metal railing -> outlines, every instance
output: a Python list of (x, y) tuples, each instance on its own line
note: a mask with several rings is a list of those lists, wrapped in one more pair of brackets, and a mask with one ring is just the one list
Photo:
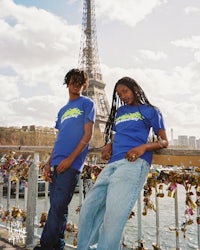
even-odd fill
[[(161, 239), (163, 236), (160, 231), (160, 198), (166, 195), (163, 191), (163, 186), (167, 187), (167, 196), (174, 199), (174, 207), (170, 209), (173, 211), (175, 216), (174, 227), (170, 227), (169, 230), (175, 233), (175, 249), (180, 250), (180, 233), (183, 233), (184, 237), (186, 237), (187, 228), (192, 224), (196, 223), (197, 244), (196, 249), (200, 250), (200, 172), (199, 165), (200, 160), (199, 155), (199, 151), (195, 153), (185, 152), (184, 156), (186, 156), (188, 165), (184, 166), (182, 156), (176, 154), (175, 156), (179, 157), (179, 162), (183, 162), (181, 166), (172, 166), (173, 161), (170, 160), (170, 167), (159, 165), (155, 165), (151, 170), (144, 188), (143, 201), (141, 199), (142, 193), (137, 202), (137, 246), (132, 246), (128, 249), (146, 249), (143, 233), (142, 215), (147, 215), (147, 210), (155, 210), (155, 224), (156, 230), (155, 236), (156, 242), (152, 244), (153, 249), (156, 250), (164, 249), (162, 246)], [(25, 187), (24, 198), (26, 214), (26, 220), (25, 224), (26, 228), (26, 246), (29, 247), (35, 245), (35, 239), (39, 236), (37, 232), (38, 223), (36, 217), (37, 198), (38, 194), (37, 186), (38, 174), (39, 171), (38, 166), (41, 164), (39, 158), (39, 153), (34, 153), (34, 158), (29, 161), (28, 182), (28, 186)], [(181, 185), (185, 190), (185, 220), (180, 226), (179, 217), (178, 187)], [(77, 205), (80, 206), (83, 199), (83, 186), (84, 178), (80, 180), (79, 200)], [(8, 195), (7, 200), (7, 213), (10, 209), (10, 197)], [(45, 190), (46, 204), (48, 201), (48, 186), (46, 186)], [(76, 249), (76, 247), (67, 243), (66, 247), (70, 249)], [(17, 208), (19, 194), (16, 192), (15, 196), (16, 202), (16, 206)], [(191, 163), (195, 156), (196, 166), (191, 166)], [(2, 194), (1, 184), (0, 186), (0, 199)], [(168, 163), (170, 158), (173, 154), (171, 153), (168, 157)], [(10, 193), (10, 185), (8, 185), (8, 194)], [(9, 219), (11, 219), (12, 215), (8, 215)], [(155, 160), (157, 164), (159, 163), (159, 160)], [(142, 202), (144, 209), (142, 213)], [(193, 198), (195, 194), (197, 198)], [(194, 216), (196, 216), (196, 220), (194, 220)], [(95, 169), (91, 167), (90, 169)], [(154, 203), (152, 200), (153, 197)]]

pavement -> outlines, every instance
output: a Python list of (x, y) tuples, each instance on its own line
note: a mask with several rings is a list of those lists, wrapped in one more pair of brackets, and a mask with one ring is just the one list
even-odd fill
[(0, 227), (0, 250), (25, 250), (27, 249), (24, 245), (20, 244), (14, 244), (13, 246), (12, 242), (9, 242), (8, 239), (8, 230), (6, 228), (2, 227)]
[[(32, 250), (33, 248), (34, 247), (30, 248), (28, 248), (24, 245), (26, 244), (15, 242), (15, 244), (12, 243), (14, 242), (9, 242), (8, 237), (9, 239), (9, 234), (7, 229), (5, 229), (7, 228), (0, 225), (0, 250)], [(76, 247), (68, 246), (66, 246), (65, 249), (66, 250), (76, 249)]]
[[(34, 248), (26, 248), (25, 244), (19, 243), (15, 243), (14, 245), (11, 241), (10, 243), (8, 239), (9, 236), (8, 231), (5, 227), (1, 227), (0, 225), (0, 250), (30, 250)], [(68, 246), (66, 246), (65, 249), (66, 250), (76, 249), (76, 247)], [(130, 248), (123, 247), (123, 250), (130, 250)], [(145, 247), (144, 249), (146, 249)]]

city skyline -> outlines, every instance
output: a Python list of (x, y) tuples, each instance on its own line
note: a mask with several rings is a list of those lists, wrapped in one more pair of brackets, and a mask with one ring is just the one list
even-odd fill
[[(97, 39), (102, 73), (107, 95), (110, 103), (114, 85), (118, 79), (126, 75), (135, 78), (142, 87), (152, 103), (160, 108), (164, 116), (169, 140), (172, 127), (175, 138), (178, 134), (200, 137), (200, 66), (200, 33), (197, 26), (200, 20), (200, 2), (195, 0), (170, 1), (164, 0), (149, 1), (127, 0), (123, 1), (119, 0), (96, 0)], [(0, 6), (1, 10), (0, 19), (1, 24), (0, 37), (1, 44), (0, 49), (1, 56), (0, 61), (0, 86), (2, 90), (0, 94), (1, 110), (1, 117), (0, 126), (13, 126), (32, 125), (53, 127), (56, 119), (57, 111), (67, 100), (67, 89), (62, 85), (65, 73), (72, 67), (77, 67), (80, 44), (83, 0), (59, 0), (50, 2), (46, 0), (0, 0)]]
[[(171, 133), (168, 139), (169, 139), (169, 145), (172, 146), (174, 145), (175, 146), (179, 145), (188, 146), (188, 145), (196, 143), (196, 146), (195, 146), (198, 150), (200, 147), (200, 138), (196, 138), (198, 137), (192, 135), (188, 135), (184, 134), (183, 136), (182, 134), (176, 135), (178, 136), (174, 138), (173, 131), (173, 129), (171, 129)], [(41, 126), (37, 126), (32, 124), (32, 125), (13, 126), (7, 127), (1, 127), (0, 125), (0, 129), (4, 129), (8, 130), (10, 129), (12, 130), (16, 128), (16, 130), (22, 130), (27, 132), (31, 132), (35, 131), (42, 133), (52, 134), (56, 134), (58, 130), (53, 127)], [(3, 137), (3, 132), (2, 134), (2, 139)]]

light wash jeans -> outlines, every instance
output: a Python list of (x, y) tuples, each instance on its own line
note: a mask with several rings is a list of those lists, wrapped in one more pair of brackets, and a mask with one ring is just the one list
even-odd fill
[(97, 250), (120, 250), (120, 243), (124, 227), (129, 217), (131, 211), (136, 202), (145, 182), (150, 166), (145, 160), (139, 158), (134, 162), (129, 162), (128, 160), (124, 159), (108, 164), (102, 171), (98, 177), (94, 185), (87, 194), (80, 212), (78, 236), (78, 243), (77, 250), (86, 250), (93, 249), (91, 246), (97, 243)]

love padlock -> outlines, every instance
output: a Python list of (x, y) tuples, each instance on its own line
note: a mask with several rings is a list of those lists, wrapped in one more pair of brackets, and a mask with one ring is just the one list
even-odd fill
[(200, 206), (200, 196), (196, 201), (196, 204), (199, 208)]
[(200, 225), (200, 216), (198, 216), (196, 220), (198, 225)]
[(175, 197), (175, 192), (171, 190), (169, 190), (168, 193), (168, 197), (173, 198)]
[(196, 191), (197, 196), (200, 196), (200, 186), (197, 186)]
[(164, 196), (163, 189), (163, 185), (161, 183), (159, 186), (159, 191), (157, 195), (157, 197), (163, 198)]

